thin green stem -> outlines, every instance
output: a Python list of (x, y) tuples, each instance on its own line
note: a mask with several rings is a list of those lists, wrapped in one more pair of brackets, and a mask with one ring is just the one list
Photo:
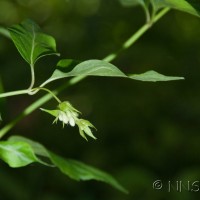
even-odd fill
[[(30, 114), (35, 110), (41, 106), (52, 98), (52, 96), (51, 94), (47, 94), (37, 100), (29, 106), (20, 114), (12, 121), (0, 130), (0, 138), (1, 138), (9, 131), (21, 120), (26, 116)], [(150, 26), (146, 24), (142, 27), (132, 36), (124, 43), (122, 50), (124, 50), (124, 48), (128, 48), (138, 40), (151, 26)], [(56, 95), (60, 93), (62, 91), (70, 86), (74, 85), (79, 82), (85, 78), (87, 78), (84, 76), (78, 76), (80, 77), (75, 77), (65, 84), (61, 86), (56, 90), (53, 91), (54, 95)], [(159, 12), (154, 18), (153, 20), (154, 24), (156, 22), (169, 11), (169, 8), (165, 8)], [(119, 52), (119, 51), (116, 53), (114, 53), (107, 56), (102, 60), (109, 62), (110, 62), (116, 58)]]
[(36, 87), (38, 88), (34, 88), (30, 91), (33, 92), (36, 90), (37, 91), (42, 90), (46, 91), (53, 96), (58, 103), (61, 103), (61, 100), (50, 90), (46, 88), (40, 87)]
[(31, 71), (31, 83), (28, 89), (31, 90), (33, 88), (35, 81), (35, 77), (34, 64), (32, 64), (30, 65)]
[(4, 98), (5, 97), (19, 95), (24, 94), (28, 94), (30, 90), (20, 90), (16, 91), (8, 92), (0, 94), (0, 98)]

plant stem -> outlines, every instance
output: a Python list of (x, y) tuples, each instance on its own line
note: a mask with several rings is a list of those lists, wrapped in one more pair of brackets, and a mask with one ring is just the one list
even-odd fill
[[(40, 87), (36, 87), (38, 88), (34, 88), (30, 91), (33, 92), (36, 90), (37, 91), (42, 90), (46, 91), (54, 97), (58, 103), (61, 103), (61, 100), (50, 90), (46, 88)], [(31, 94), (31, 93), (30, 92), (30, 94)]]
[[(1, 138), (9, 131), (22, 119), (26, 116), (30, 114), (35, 110), (48, 101), (52, 98), (52, 94), (47, 94), (37, 100), (29, 106), (20, 114), (12, 121), (0, 130), (0, 138)], [(116, 58), (121, 51), (128, 48), (136, 42), (151, 26), (148, 24), (146, 24), (143, 26), (123, 44), (122, 49), (116, 53), (113, 53), (107, 56), (102, 60), (109, 62), (110, 62)], [(74, 85), (79, 82), (85, 78), (87, 78), (84, 76), (77, 76), (79, 77), (75, 77), (70, 80), (65, 84), (61, 86), (56, 90), (53, 91), (54, 95), (56, 95), (68, 87), (72, 85)], [(156, 22), (170, 10), (169, 8), (165, 8), (162, 10), (156, 15), (155, 16), (152, 21), (153, 21), (154, 24)], [(25, 92), (24, 93), (30, 92), (30, 90), (21, 90)], [(0, 98), (2, 94), (3, 95), (2, 93), (0, 96)], [(18, 92), (20, 91), (15, 91)]]
[(34, 68), (34, 64), (32, 64), (30, 65), (31, 71), (31, 83), (28, 89), (31, 90), (33, 88), (35, 81), (35, 75)]
[(24, 94), (28, 94), (30, 90), (20, 90), (16, 91), (8, 92), (0, 94), (0, 98), (2, 98), (10, 96), (19, 95)]

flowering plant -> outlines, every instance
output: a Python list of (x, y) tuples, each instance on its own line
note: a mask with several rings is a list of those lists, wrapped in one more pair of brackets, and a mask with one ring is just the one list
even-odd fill
[[(64, 129), (68, 125), (72, 127), (78, 126), (79, 132), (82, 137), (87, 140), (87, 136), (96, 139), (92, 131), (96, 127), (89, 121), (78, 117), (82, 114), (68, 101), (62, 101), (58, 98), (59, 92), (81, 81), (88, 76), (92, 76), (124, 78), (131, 80), (155, 82), (160, 81), (165, 81), (180, 80), (185, 79), (182, 77), (166, 76), (152, 70), (139, 74), (131, 74), (127, 75), (117, 67), (111, 63), (119, 54), (123, 50), (127, 49), (132, 45), (164, 15), (172, 8), (187, 12), (194, 15), (199, 16), (199, 4), (189, 0), (167, 0), (163, 1), (159, 0), (119, 0), (125, 6), (131, 6), (140, 5), (145, 12), (146, 22), (140, 29), (124, 42), (121, 48), (115, 53), (111, 53), (102, 60), (92, 59), (77, 63), (70, 59), (60, 59), (51, 76), (40, 85), (35, 88), (35, 66), (38, 60), (46, 56), (52, 55), (61, 56), (57, 51), (55, 39), (42, 31), (38, 24), (31, 20), (27, 19), (18, 24), (12, 26), (7, 29), (0, 27), (0, 33), (10, 39), (14, 44), (20, 54), (30, 68), (31, 78), (29, 86), (26, 89), (0, 93), (0, 98), (24, 94), (29, 95), (34, 95), (42, 90), (46, 91), (48, 94), (38, 99), (30, 105), (15, 119), (3, 127), (0, 131), (0, 138), (3, 138), (22, 118), (27, 116), (54, 97), (58, 103), (57, 108), (52, 110), (41, 108), (41, 110), (55, 117), (53, 123), (61, 122)], [(56, 167), (64, 174), (75, 180), (90, 180), (92, 179), (106, 182), (124, 193), (128, 191), (111, 176), (107, 173), (78, 161), (70, 159), (65, 159), (49, 150), (41, 144), (25, 137), (12, 135), (11, 137), (0, 141), (0, 158), (12, 168), (23, 167), (36, 162), (46, 166)], [(62, 79), (69, 79), (66, 85), (54, 90), (50, 90), (46, 87), (50, 83)], [(58, 66), (68, 69), (72, 63), (72, 71), (65, 72), (59, 69)], [(41, 158), (48, 158), (48, 162)]]

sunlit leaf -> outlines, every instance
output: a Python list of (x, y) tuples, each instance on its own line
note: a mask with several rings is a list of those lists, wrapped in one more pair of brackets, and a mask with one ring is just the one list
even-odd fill
[(42, 145), (39, 143), (27, 138), (20, 136), (15, 136), (17, 135), (9, 137), (8, 141), (17, 142), (23, 142), (29, 145), (30, 145), (31, 148), (34, 153), (35, 154), (40, 156), (49, 157), (49, 153), (47, 149)]
[(45, 84), (58, 79), (65, 78), (73, 76), (98, 76), (117, 77), (126, 77), (126, 75), (116, 67), (113, 65), (107, 62), (100, 60), (87, 60), (75, 66), (72, 71), (71, 71), (67, 73), (63, 73), (63, 72), (59, 70), (55, 70), (51, 77), (45, 82)]
[(117, 77), (128, 78), (141, 81), (153, 81), (151, 82), (160, 81), (165, 81), (180, 80), (184, 78), (180, 77), (176, 77), (166, 76), (158, 73), (154, 71), (150, 71), (146, 72), (143, 74), (135, 74), (128, 76), (126, 75), (115, 66), (107, 62), (100, 60), (89, 60), (81, 63), (76, 66), (72, 70), (72, 71), (65, 73), (57, 69), (52, 75), (43, 85), (45, 85), (50, 82), (54, 81), (58, 79), (67, 78), (73, 76), (98, 76), (113, 77)]
[[(22, 144), (26, 145), (29, 150), (28, 152), (31, 151), (33, 156), (35, 159), (34, 161), (30, 160), (30, 162), (37, 162), (37, 156), (40, 156), (47, 157), (52, 163), (54, 165), (63, 173), (73, 179), (78, 181), (81, 180), (85, 181), (88, 180), (95, 180), (104, 182), (109, 184), (115, 188), (123, 192), (127, 193), (126, 189), (123, 188), (112, 176), (107, 173), (78, 161), (70, 159), (66, 159), (53, 153), (45, 148), (44, 146), (39, 143), (29, 139), (19, 136), (11, 136), (8, 141), (9, 142), (0, 142), (3, 143), (18, 144)], [(8, 153), (11, 158), (12, 151), (9, 151)], [(18, 159), (18, 154), (15, 154), (16, 159)], [(26, 157), (26, 151), (23, 151), (25, 155)], [(28, 162), (23, 165), (29, 164)], [(42, 164), (44, 163), (39, 162)]]
[(151, 0), (151, 1), (154, 5), (154, 6), (158, 8), (169, 7), (175, 9), (177, 9), (181, 11), (189, 13), (193, 15), (199, 16), (200, 18), (200, 1), (198, 0)]
[(154, 82), (161, 81), (169, 81), (178, 80), (182, 80), (185, 78), (181, 77), (167, 76), (160, 74), (155, 71), (151, 70), (152, 71), (148, 71), (142, 74), (134, 74), (129, 76), (129, 78), (131, 78), (135, 80), (144, 81)]
[(53, 37), (43, 33), (38, 25), (34, 22), (30, 20), (25, 20), (20, 24), (14, 25), (12, 26), (8, 29), (10, 33), (12, 39), (14, 43), (21, 55), (30, 65), (34, 65), (35, 62), (40, 58), (47, 55), (58, 55), (56, 52), (56, 43)]
[(70, 72), (65, 75), (70, 76), (78, 76), (82, 75), (87, 76), (106, 76), (125, 77), (127, 76), (116, 67), (110, 63), (100, 60), (87, 60), (75, 66), (75, 68)]
[(4, 160), (10, 167), (22, 167), (34, 162), (39, 162), (39, 161), (35, 155), (33, 150), (31, 146), (27, 143), (20, 141), (4, 141), (0, 142), (0, 159)]

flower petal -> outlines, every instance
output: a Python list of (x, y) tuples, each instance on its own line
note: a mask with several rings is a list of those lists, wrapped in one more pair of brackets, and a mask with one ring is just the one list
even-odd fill
[(68, 125), (69, 119), (64, 113), (63, 117), (63, 121), (66, 125), (67, 123)]
[(60, 121), (63, 121), (63, 116), (61, 112), (58, 117)]
[(72, 116), (69, 120), (69, 124), (73, 127), (75, 126), (75, 121), (73, 117)]

